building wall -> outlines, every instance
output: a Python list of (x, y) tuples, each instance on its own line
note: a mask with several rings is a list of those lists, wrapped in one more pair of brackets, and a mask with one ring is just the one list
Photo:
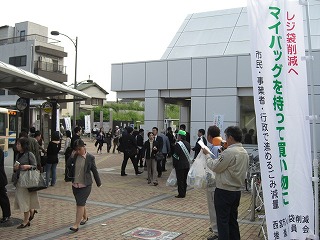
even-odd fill
[[(191, 134), (191, 142), (195, 141), (198, 128), (206, 128), (212, 124), (213, 120), (213, 115), (224, 115), (224, 128), (230, 125), (239, 125), (241, 120), (240, 117), (240, 98), (253, 96), (252, 85), (250, 56), (246, 54), (244, 55), (239, 55), (178, 59), (131, 63), (112, 64), (112, 75), (111, 90), (117, 92), (119, 98), (130, 98), (132, 99), (145, 98), (145, 130), (149, 130), (154, 126), (158, 126), (161, 130), (164, 125), (164, 103), (165, 99), (177, 99), (177, 104), (180, 99), (191, 99), (190, 104), (190, 124), (186, 124)], [(318, 50), (313, 53), (314, 59), (314, 63), (313, 73), (315, 85), (315, 103), (320, 102), (320, 67), (320, 51)], [(320, 110), (320, 104), (315, 104), (315, 114), (319, 116)], [(317, 119), (317, 136), (320, 136), (320, 123)]]

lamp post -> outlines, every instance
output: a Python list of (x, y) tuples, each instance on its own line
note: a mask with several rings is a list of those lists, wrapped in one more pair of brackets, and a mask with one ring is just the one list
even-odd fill
[[(64, 34), (59, 32), (60, 31), (51, 31), (51, 35), (56, 35), (54, 36), (62, 35), (68, 38), (73, 44), (75, 48), (75, 65), (74, 82), (74, 89), (77, 89), (77, 52), (78, 42), (78, 38), (77, 36), (75, 41), (73, 40), (68, 36)], [(72, 131), (76, 126), (76, 98), (74, 95), (73, 108), (73, 127)]]

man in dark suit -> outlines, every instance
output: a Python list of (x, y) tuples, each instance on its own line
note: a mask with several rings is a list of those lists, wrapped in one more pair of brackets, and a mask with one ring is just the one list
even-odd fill
[(182, 130), (186, 132), (186, 140), (190, 145), (190, 133), (186, 131), (186, 125), (185, 124), (181, 124), (180, 126), (180, 130)]
[(177, 181), (178, 189), (178, 195), (174, 197), (181, 198), (185, 198), (186, 194), (187, 186), (187, 176), (190, 168), (189, 159), (190, 158), (189, 154), (191, 149), (190, 145), (186, 140), (186, 132), (182, 130), (179, 130), (177, 136), (178, 140), (175, 146), (175, 151), (173, 157), (172, 155), (173, 163), (173, 167), (175, 168), (176, 172)]
[(198, 138), (194, 148), (191, 149), (194, 151), (194, 158), (192, 159), (196, 159), (196, 158), (199, 153), (201, 149), (201, 147), (198, 142), (202, 139), (202, 141), (203, 141), (205, 145), (207, 145), (207, 141), (204, 135), (205, 135), (205, 130), (203, 129), (199, 129), (198, 132)]
[(135, 137), (136, 139), (138, 149), (137, 160), (137, 164), (141, 163), (140, 164), (141, 169), (143, 166), (144, 150), (144, 129), (139, 129), (139, 132), (137, 136)]
[[(159, 148), (159, 152), (163, 153), (162, 152), (163, 144), (163, 140), (161, 136), (158, 135), (158, 129), (157, 127), (153, 127), (152, 130), (154, 137), (154, 141), (157, 141), (158, 143)], [(161, 177), (162, 175), (162, 163), (161, 161), (157, 161), (157, 167), (158, 177)]]
[(138, 175), (142, 173), (138, 168), (138, 164), (135, 156), (137, 155), (138, 145), (137, 147), (136, 139), (132, 136), (133, 130), (133, 128), (131, 127), (127, 127), (126, 130), (127, 134), (123, 135), (122, 136), (121, 144), (123, 144), (124, 152), (124, 157), (121, 168), (121, 176), (127, 176), (127, 173), (126, 175), (125, 171), (129, 157), (130, 158), (133, 165), (134, 166), (135, 174)]
[(11, 212), (9, 199), (7, 195), (6, 185), (8, 184), (7, 177), (4, 168), (4, 153), (2, 149), (0, 147), (0, 205), (2, 210), (3, 216), (3, 217), (0, 221), (0, 223), (4, 223), (9, 221), (10, 220)]

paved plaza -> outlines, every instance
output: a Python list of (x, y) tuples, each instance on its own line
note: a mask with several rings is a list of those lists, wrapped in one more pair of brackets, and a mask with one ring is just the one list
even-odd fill
[[(71, 233), (69, 229), (75, 219), (75, 202), (71, 188), (71, 183), (64, 182), (64, 156), (61, 155), (57, 170), (58, 180), (55, 186), (38, 192), (41, 206), (30, 226), (24, 229), (16, 229), (17, 225), (6, 227), (0, 226), (0, 239), (107, 239), (137, 239), (130, 234), (131, 230), (144, 228), (177, 233), (176, 240), (206, 239), (210, 235), (206, 193), (204, 189), (188, 189), (186, 198), (180, 199), (173, 197), (178, 194), (176, 188), (166, 186), (166, 181), (172, 167), (171, 159), (168, 159), (167, 170), (159, 180), (159, 186), (147, 185), (147, 173), (136, 176), (131, 161), (128, 161), (127, 170), (128, 176), (120, 177), (120, 171), (123, 154), (106, 153), (106, 146), (104, 146), (102, 154), (97, 154), (93, 142), (88, 138), (84, 138), (88, 151), (96, 157), (96, 162), (103, 185), (99, 188), (94, 184), (92, 191), (87, 203), (89, 221), (75, 233)], [(250, 193), (243, 191), (239, 212), (239, 221), (241, 233), (241, 239), (263, 239), (262, 233), (258, 236), (262, 219), (257, 215), (255, 222), (250, 222), (250, 208), (251, 198)], [(7, 187), (10, 201), (13, 209), (14, 197), (14, 186), (10, 183)], [(24, 214), (12, 209), (12, 218), (22, 220)], [(143, 238), (142, 234), (139, 239), (171, 239), (163, 237), (147, 236)], [(12, 169), (7, 159), (6, 164), (7, 175), (11, 177)]]

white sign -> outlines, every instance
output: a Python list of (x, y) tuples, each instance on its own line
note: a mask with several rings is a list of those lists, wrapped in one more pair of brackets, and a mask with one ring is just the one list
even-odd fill
[(310, 143), (310, 124), (307, 118), (309, 111), (306, 66), (302, 58), (305, 54), (302, 8), (298, 1), (248, 0), (248, 12), (251, 35), (251, 65), (258, 140), (264, 204), (266, 212), (266, 220), (269, 239), (304, 239), (314, 233), (314, 208), (312, 184), (312, 163)]
[(223, 127), (224, 121), (224, 115), (220, 115), (214, 114), (213, 117), (213, 125), (216, 125), (222, 132), (224, 131)]
[(69, 117), (65, 117), (64, 119), (65, 123), (65, 127), (66, 125), (65, 130), (69, 130), (72, 134), (71, 122), (71, 118)]
[(90, 133), (91, 131), (90, 116), (91, 115), (85, 115), (85, 133)]
[(59, 131), (60, 133), (60, 112), (58, 108), (56, 111), (56, 131)]

